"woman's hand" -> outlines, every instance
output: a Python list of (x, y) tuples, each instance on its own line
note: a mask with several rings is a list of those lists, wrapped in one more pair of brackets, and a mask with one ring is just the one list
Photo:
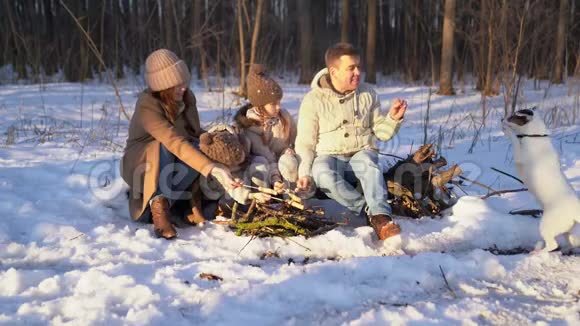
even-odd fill
[(229, 170), (219, 165), (215, 165), (210, 172), (210, 176), (211, 175), (216, 178), (221, 185), (227, 190), (239, 187), (242, 186), (240, 182), (233, 178)]

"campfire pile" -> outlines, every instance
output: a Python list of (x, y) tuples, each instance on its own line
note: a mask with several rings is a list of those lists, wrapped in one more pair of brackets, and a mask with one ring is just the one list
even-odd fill
[[(303, 236), (307, 238), (327, 232), (338, 226), (339, 224), (325, 217), (323, 209), (306, 209), (302, 203), (302, 199), (294, 194), (286, 192), (285, 199), (281, 199), (274, 197), (277, 202), (272, 202), (265, 204), (257, 203), (254, 199), (246, 211), (237, 208), (241, 207), (235, 201), (232, 206), (220, 207), (221, 215), (226, 215), (231, 214), (231, 218), (228, 223), (231, 228), (235, 230), (238, 236), (243, 235), (255, 237), (282, 237)], [(268, 193), (268, 189), (260, 188), (259, 191)]]
[(436, 216), (443, 210), (452, 206), (456, 203), (457, 199), (447, 184), (454, 178), (464, 173), (457, 164), (446, 169), (442, 169), (447, 165), (446, 159), (441, 156), (437, 158), (432, 144), (425, 144), (407, 158), (399, 161), (384, 174), (385, 181), (387, 185), (392, 209), (395, 215), (406, 216), (414, 218), (419, 218), (423, 216)]

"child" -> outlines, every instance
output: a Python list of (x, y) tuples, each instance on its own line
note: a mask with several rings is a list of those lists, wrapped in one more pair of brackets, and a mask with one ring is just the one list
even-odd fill
[[(212, 128), (207, 132), (200, 136), (200, 149), (205, 155), (214, 161), (223, 164), (227, 168), (238, 183), (248, 185), (252, 185), (251, 176), (261, 171), (265, 171), (267, 167), (261, 162), (254, 162), (249, 155), (250, 147), (250, 143), (243, 133), (230, 126), (219, 125)], [(242, 186), (234, 188), (224, 189), (223, 185), (223, 180), (219, 180), (220, 176), (212, 176), (207, 178), (202, 177), (200, 180), (200, 187), (205, 197), (210, 200), (217, 200), (220, 204), (225, 203), (230, 203), (234, 200), (243, 205), (249, 204), (250, 201), (254, 199), (258, 202), (263, 203), (270, 199), (269, 195), (257, 192), (251, 193), (250, 189)]]
[(269, 188), (271, 186), (280, 193), (285, 189), (284, 179), (290, 183), (295, 183), (297, 179), (297, 172), (298, 162), (293, 147), (296, 134), (296, 125), (291, 116), (286, 110), (280, 107), (283, 92), (278, 83), (266, 75), (263, 65), (253, 64), (250, 68), (247, 84), (248, 97), (250, 104), (240, 109), (236, 114), (234, 119), (237, 126), (243, 130), (251, 143), (251, 153), (254, 157), (254, 161), (262, 161), (268, 165), (268, 170), (257, 180), (252, 180), (261, 186)]

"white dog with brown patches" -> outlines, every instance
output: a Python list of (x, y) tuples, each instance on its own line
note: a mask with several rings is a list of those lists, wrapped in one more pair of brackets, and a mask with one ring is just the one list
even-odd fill
[(560, 160), (549, 136), (547, 128), (541, 118), (534, 115), (533, 110), (525, 109), (517, 112), (503, 121), (503, 131), (511, 140), (513, 148), (513, 155), (517, 171), (530, 192), (534, 195), (543, 208), (543, 215), (540, 224), (540, 233), (545, 242), (544, 251), (553, 251), (559, 247), (555, 238), (565, 233), (572, 247), (580, 247), (580, 237), (570, 233), (575, 224), (580, 224), (580, 202), (574, 190), (567, 181), (560, 168)]

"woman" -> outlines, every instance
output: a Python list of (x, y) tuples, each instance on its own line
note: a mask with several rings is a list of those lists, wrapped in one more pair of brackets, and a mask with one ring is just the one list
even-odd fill
[(254, 161), (263, 161), (270, 167), (261, 179), (262, 183), (260, 186), (267, 187), (271, 186), (280, 193), (285, 187), (284, 180), (293, 183), (297, 178), (297, 161), (294, 150), (292, 149), (296, 134), (296, 126), (290, 114), (279, 105), (284, 93), (278, 83), (266, 75), (263, 65), (253, 64), (250, 68), (247, 85), (250, 104), (240, 109), (234, 119), (237, 125), (244, 130), (251, 143), (251, 152), (254, 156)]
[(140, 94), (129, 126), (128, 137), (121, 166), (121, 175), (129, 186), (129, 208), (132, 219), (148, 223), (153, 222), (156, 236), (171, 239), (176, 237), (177, 233), (170, 219), (170, 207), (179, 199), (190, 199), (192, 204), (192, 213), (187, 217), (190, 222), (197, 222), (203, 220), (200, 204), (202, 195), (195, 190), (195, 181), (200, 174), (204, 176), (212, 175), (220, 177), (226, 189), (236, 185), (228, 170), (215, 164), (198, 150), (198, 137), (202, 133), (194, 95), (189, 89), (190, 73), (185, 63), (169, 50), (161, 49), (149, 54), (145, 64), (145, 78), (148, 88)]

